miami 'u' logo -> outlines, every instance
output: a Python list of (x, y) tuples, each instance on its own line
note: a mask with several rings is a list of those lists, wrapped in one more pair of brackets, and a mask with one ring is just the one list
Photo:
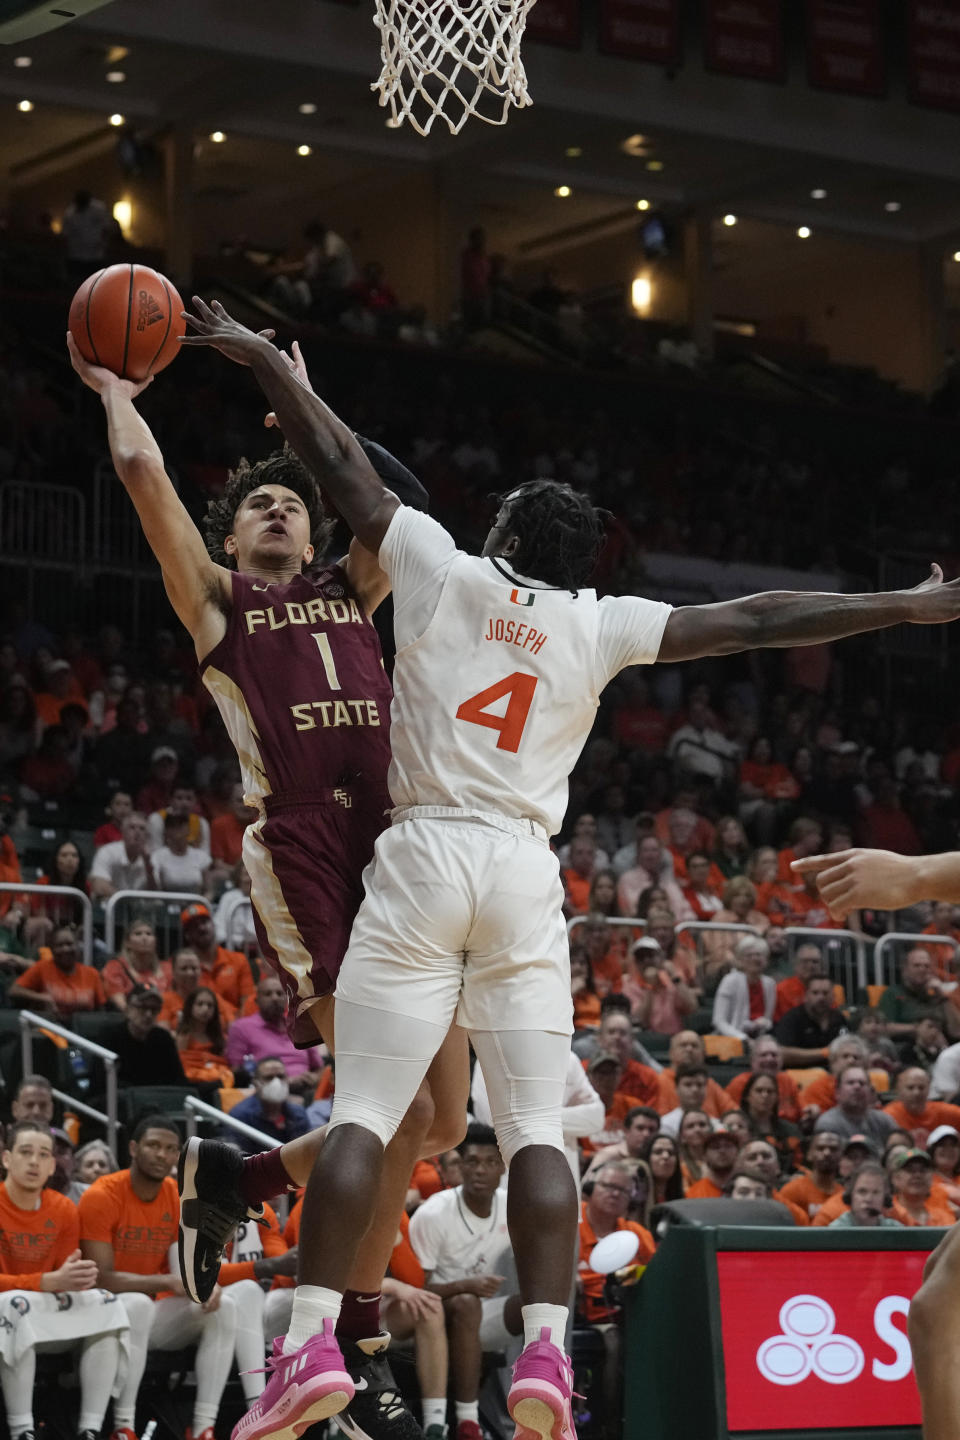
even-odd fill
[(533, 592), (522, 591), (518, 589), (513, 589), (510, 594), (510, 600), (513, 604), (525, 607), (529, 607), (533, 605), (535, 597)]

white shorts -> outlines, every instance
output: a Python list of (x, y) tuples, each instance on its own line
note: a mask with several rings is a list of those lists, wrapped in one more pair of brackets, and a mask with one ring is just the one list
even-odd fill
[(467, 812), (452, 817), (402, 819), (378, 837), (373, 860), (364, 872), (365, 898), (357, 915), (335, 994), (354, 1003), (431, 1022), (446, 1029), (454, 1018), (464, 1029), (486, 1031), (523, 1030), (573, 1034), (567, 934), (562, 912), (563, 892), (557, 859), (545, 841), (524, 830), (521, 821), (469, 818)]

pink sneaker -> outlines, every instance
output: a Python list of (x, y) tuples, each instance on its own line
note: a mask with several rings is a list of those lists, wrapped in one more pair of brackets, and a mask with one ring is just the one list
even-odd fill
[(320, 1332), (292, 1354), (283, 1355), (283, 1338), (274, 1340), (273, 1354), (267, 1365), (270, 1377), (263, 1393), (232, 1431), (231, 1440), (297, 1440), (310, 1426), (343, 1410), (354, 1397), (355, 1386), (346, 1370), (339, 1346), (334, 1336), (334, 1321), (326, 1318)]
[(521, 1353), (514, 1366), (512, 1383), (507, 1402), (509, 1414), (516, 1424), (515, 1440), (577, 1440), (572, 1414), (573, 1371), (566, 1353), (550, 1342), (551, 1331), (548, 1326), (541, 1329), (539, 1340), (529, 1343)]

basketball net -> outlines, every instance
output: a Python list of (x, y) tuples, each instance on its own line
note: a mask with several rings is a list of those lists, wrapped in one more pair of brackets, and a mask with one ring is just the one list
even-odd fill
[(520, 108), (531, 104), (520, 49), (526, 18), (536, 0), (406, 0), (376, 0), (375, 20), (381, 32), (382, 73), (372, 88), (379, 91), (381, 105), (391, 110), (387, 125), (398, 129), (405, 119), (424, 137), (439, 116), (456, 135), (472, 114), (489, 124), (504, 125), (511, 106)]

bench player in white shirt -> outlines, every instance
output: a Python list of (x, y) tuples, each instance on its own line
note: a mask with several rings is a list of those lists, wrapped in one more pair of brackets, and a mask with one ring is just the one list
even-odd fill
[(254, 371), (290, 443), (393, 583), (397, 648), (392, 719), (394, 825), (379, 838), (338, 987), (338, 1087), (327, 1138), (307, 1187), (299, 1278), (285, 1356), (239, 1433), (243, 1440), (292, 1434), (344, 1405), (343, 1374), (331, 1333), (350, 1266), (370, 1222), (384, 1151), (454, 1018), (468, 1031), (484, 1073), (501, 1152), (510, 1169), (508, 1217), (523, 1305), (525, 1343), (507, 1402), (522, 1440), (568, 1440), (573, 1435), (570, 1364), (558, 1345), (566, 1322), (578, 1216), (576, 1190), (563, 1151), (561, 1107), (573, 1023), (562, 887), (548, 837), (559, 830), (567, 799), (567, 778), (588, 735), (603, 686), (625, 666), (827, 641), (897, 623), (946, 623), (960, 615), (960, 583), (944, 584), (938, 568), (914, 591), (854, 596), (782, 592), (678, 610), (633, 596), (599, 598), (587, 585), (603, 540), (602, 519), (585, 496), (547, 480), (521, 485), (505, 496), (481, 557), (464, 554), (436, 521), (404, 506), (384, 487), (349, 430), (291, 374), (271, 343), (199, 301), (187, 344), (209, 344)]

